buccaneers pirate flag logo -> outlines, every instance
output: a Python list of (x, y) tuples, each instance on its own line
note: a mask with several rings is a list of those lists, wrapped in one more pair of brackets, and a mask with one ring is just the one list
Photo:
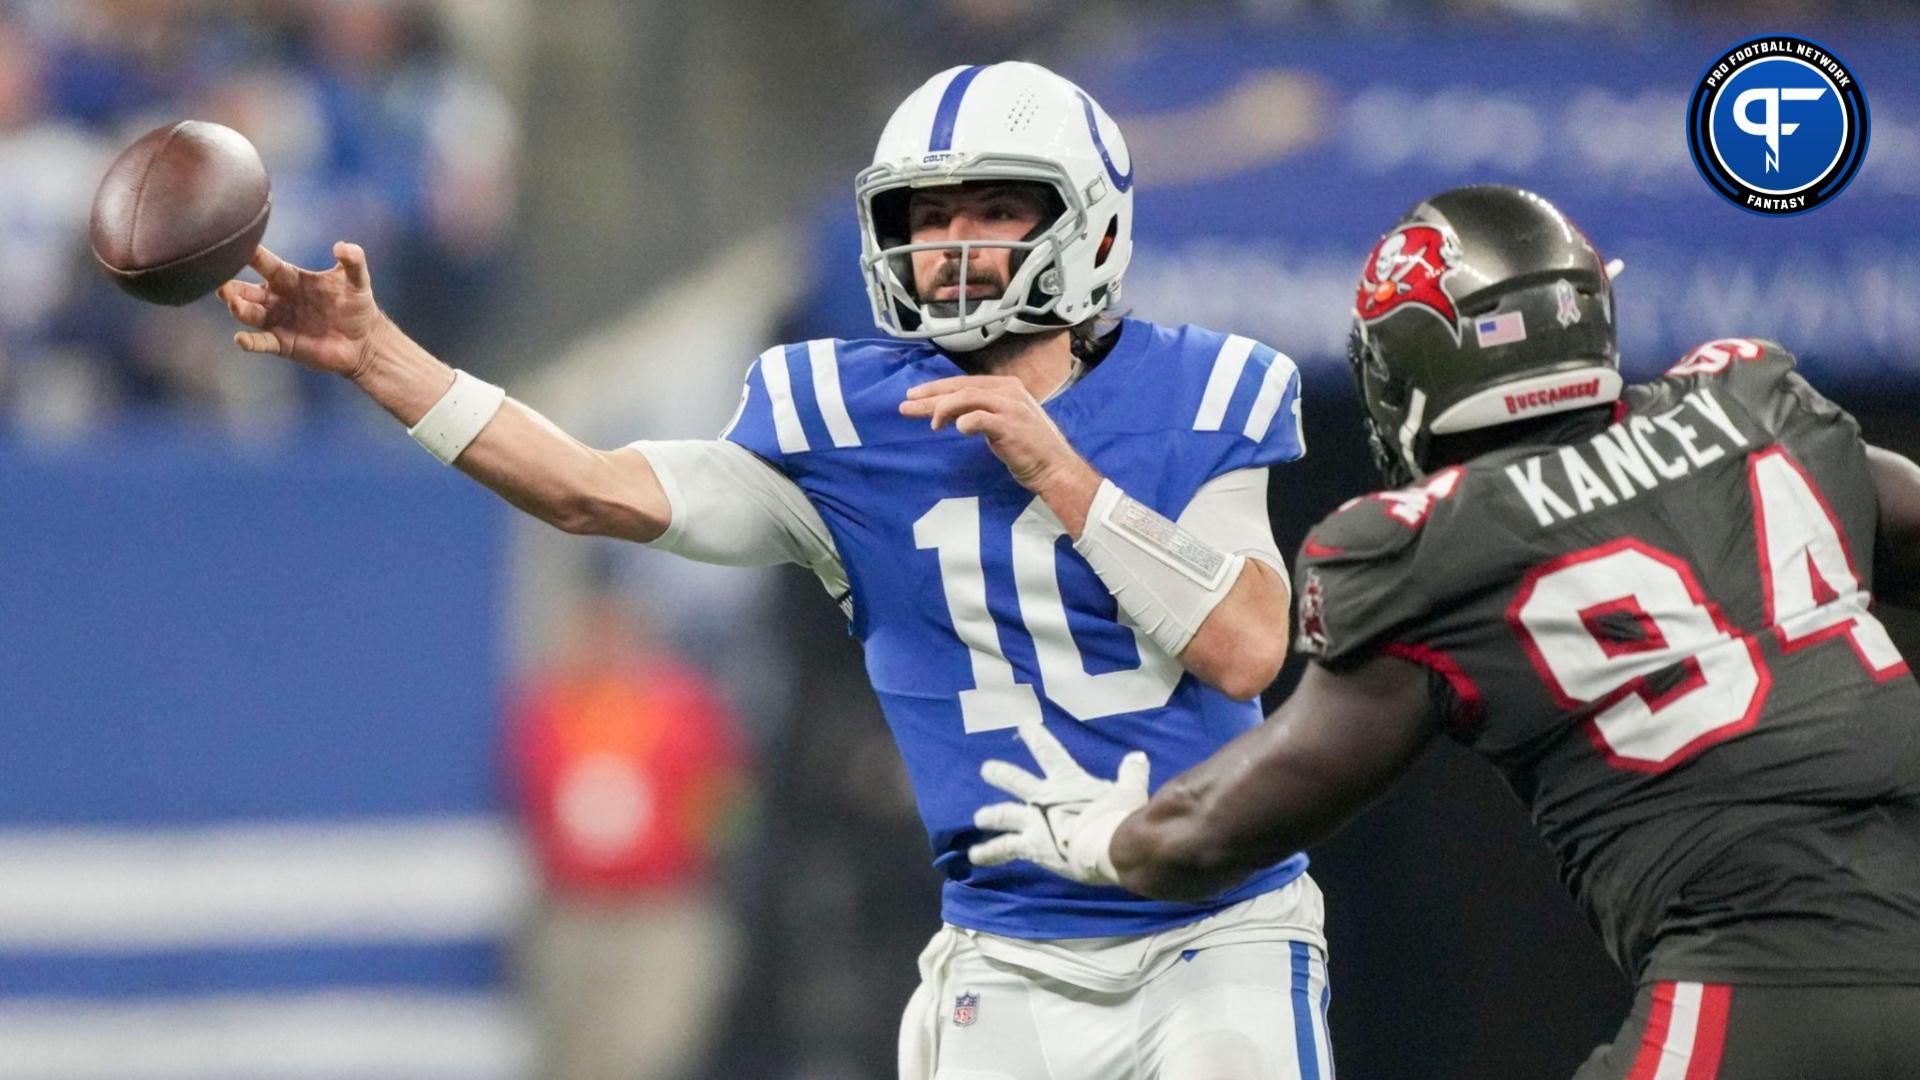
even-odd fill
[(1379, 241), (1363, 270), (1354, 305), (1358, 318), (1370, 325), (1405, 307), (1422, 308), (1441, 320), (1457, 337), (1459, 333), (1457, 311), (1453, 301), (1443, 287), (1445, 277), (1459, 266), (1460, 252), (1452, 233), (1431, 225), (1413, 224), (1394, 229)]

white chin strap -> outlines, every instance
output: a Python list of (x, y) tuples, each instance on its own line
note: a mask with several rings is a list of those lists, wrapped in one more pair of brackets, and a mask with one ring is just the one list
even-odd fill
[[(981, 348), (998, 340), (1007, 334), (1038, 334), (1064, 329), (1062, 325), (1034, 325), (1021, 319), (1018, 312), (1010, 312), (1004, 317), (986, 325), (946, 334), (936, 334), (931, 340), (947, 351), (966, 352)], [(923, 324), (935, 330), (942, 320), (925, 319)]]
[[(965, 352), (977, 350), (997, 340), (1007, 332), (1015, 314), (1015, 309), (1007, 310), (983, 324), (978, 322), (968, 325), (970, 316), (977, 317), (979, 308), (989, 307), (1004, 308), (1020, 276), (1015, 274), (1007, 290), (998, 296), (983, 299), (976, 305), (968, 302), (969, 263), (974, 249), (971, 243), (961, 243), (959, 256), (957, 296), (955, 301), (917, 301), (922, 328), (930, 333), (935, 344), (948, 351)], [(957, 310), (954, 316), (934, 316), (929, 310), (934, 304), (953, 304)]]
[(1005, 328), (1004, 324), (997, 324), (992, 327), (974, 329), (947, 335), (937, 335), (931, 338), (932, 342), (945, 351), (957, 353), (971, 352), (980, 349), (1004, 336)]

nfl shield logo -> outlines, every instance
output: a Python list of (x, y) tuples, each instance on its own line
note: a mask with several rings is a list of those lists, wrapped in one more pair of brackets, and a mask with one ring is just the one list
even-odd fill
[(974, 1023), (978, 1016), (979, 994), (969, 991), (956, 996), (952, 1019), (953, 1023), (957, 1026), (968, 1026)]

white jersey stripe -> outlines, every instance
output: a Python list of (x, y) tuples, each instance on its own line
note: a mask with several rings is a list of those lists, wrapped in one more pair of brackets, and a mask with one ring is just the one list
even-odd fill
[(846, 407), (841, 388), (835, 345), (832, 340), (821, 339), (808, 342), (809, 360), (812, 372), (815, 397), (835, 447), (854, 447), (862, 444)]
[(774, 346), (761, 354), (760, 359), (764, 381), (769, 394), (779, 448), (785, 454), (811, 449), (792, 397), (790, 375), (784, 346)]
[(1219, 431), (1245, 365), (1255, 344), (1252, 339), (1233, 334), (1227, 338), (1216, 355), (1193, 427), (1197, 431)]
[(1297, 369), (1293, 361), (1285, 355), (1276, 352), (1264, 375), (1259, 391), (1243, 429), (1243, 435), (1257, 443), (1265, 438), (1282, 401), (1287, 386)]
[(1661, 1050), (1659, 1065), (1651, 1080), (1684, 1080), (1692, 1059), (1700, 1015), (1703, 988), (1700, 982), (1675, 982), (1673, 986), (1673, 1002), (1666, 1037)]

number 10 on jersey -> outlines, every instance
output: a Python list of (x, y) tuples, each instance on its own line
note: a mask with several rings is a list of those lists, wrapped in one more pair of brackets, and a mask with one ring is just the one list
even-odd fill
[[(1066, 533), (1058, 518), (1036, 497), (1014, 520), (1011, 531), (1012, 568), (1023, 628), (1030, 639), (1047, 699), (1081, 721), (1165, 706), (1179, 682), (1184, 669), (1121, 615), (1121, 624), (1131, 631), (1141, 664), (1134, 668), (1090, 675), (1070, 629), (1057, 571), (1057, 540)], [(955, 633), (969, 650), (973, 686), (959, 693), (964, 730), (969, 734), (1013, 727), (1042, 718), (1036, 686), (1017, 681), (987, 603), (987, 583), (982, 551), (982, 519), (978, 497), (944, 498), (914, 523), (915, 546), (937, 552), (943, 594)]]

